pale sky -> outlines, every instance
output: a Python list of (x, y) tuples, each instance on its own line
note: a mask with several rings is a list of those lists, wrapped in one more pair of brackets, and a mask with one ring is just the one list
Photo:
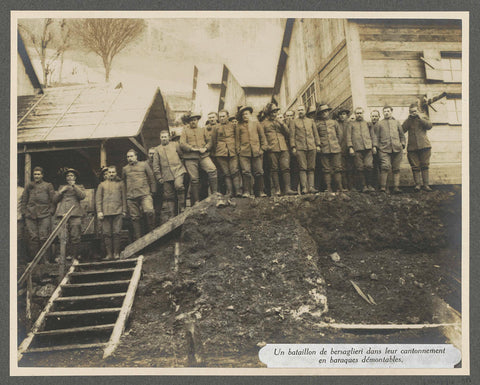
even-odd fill
[[(123, 51), (114, 59), (110, 82), (120, 82), (137, 84), (148, 83), (157, 83), (164, 91), (192, 91), (193, 65), (205, 68), (220, 68), (219, 74), (216, 70), (211, 73), (211, 82), (221, 82), (221, 65), (226, 64), (242, 86), (273, 86), (281, 43), (283, 37), (284, 19), (226, 19), (198, 18), (196, 19), (146, 19), (148, 27), (143, 37)], [(101, 82), (104, 73), (101, 59), (93, 53), (87, 53), (75, 48), (66, 53), (63, 74), (64, 82), (71, 77), (80, 82)], [(28, 49), (40, 77), (39, 63), (35, 50)]]

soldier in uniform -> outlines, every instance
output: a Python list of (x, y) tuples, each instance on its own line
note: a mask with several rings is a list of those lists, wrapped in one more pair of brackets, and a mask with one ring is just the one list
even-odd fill
[[(380, 184), (380, 164), (378, 150), (377, 148), (377, 153), (373, 155), (373, 177), (374, 187), (379, 188)], [(377, 124), (380, 119), (380, 112), (377, 110), (372, 110), (370, 114), (370, 121), (369, 125), (371, 125), (376, 137), (378, 134), (378, 129)]]
[(290, 145), (292, 153), (296, 158), (299, 166), (300, 183), (303, 194), (310, 193), (318, 193), (314, 185), (316, 156), (316, 152), (320, 152), (320, 140), (313, 120), (306, 117), (305, 107), (301, 105), (297, 107), (298, 117), (290, 121), (289, 129), (290, 139)]
[(356, 171), (360, 181), (362, 192), (371, 192), (376, 190), (373, 187), (373, 156), (377, 151), (374, 145), (376, 142), (375, 133), (372, 125), (369, 125), (363, 118), (364, 111), (362, 107), (357, 107), (355, 110), (355, 120), (350, 122), (347, 128), (347, 145), (349, 150), (349, 154), (353, 157)]
[(138, 161), (136, 150), (131, 149), (127, 153), (127, 158), (128, 164), (122, 168), (122, 176), (125, 186), (127, 202), (127, 210), (132, 222), (133, 232), (133, 239), (136, 240), (142, 236), (142, 226), (141, 224), (142, 212), (146, 215), (148, 231), (152, 231), (155, 226), (155, 213), (153, 203), (152, 195), (155, 191), (156, 187), (156, 183), (153, 172), (148, 164), (143, 161)]
[(263, 128), (259, 122), (253, 120), (251, 116), (253, 112), (252, 106), (240, 106), (238, 113), (241, 119), (238, 128), (238, 136), (239, 140), (237, 144), (237, 152), (240, 157), (240, 165), (242, 170), (243, 182), (243, 197), (250, 197), (251, 190), (251, 179), (253, 174), (260, 197), (266, 197), (264, 189), (263, 152), (268, 149)]
[(192, 207), (200, 199), (199, 195), (200, 191), (200, 169), (204, 170), (208, 176), (210, 187), (213, 193), (217, 193), (217, 170), (209, 155), (212, 145), (210, 136), (205, 135), (205, 129), (198, 127), (198, 122), (201, 117), (201, 114), (194, 114), (189, 116), (189, 126), (185, 127), (181, 135), (180, 142), (186, 169), (190, 177), (191, 182), (190, 191), (190, 198)]
[(348, 109), (343, 108), (338, 111), (338, 116), (337, 121), (340, 129), (339, 134), (339, 141), (341, 149), (341, 161), (342, 167), (341, 171), (342, 179), (342, 184), (345, 191), (351, 190), (354, 186), (353, 163), (353, 159), (349, 154), (347, 142), (347, 128), (350, 122), (349, 120), (350, 112)]
[(117, 171), (115, 166), (108, 166), (107, 179), (98, 186), (97, 192), (95, 197), (96, 205), (97, 217), (102, 226), (102, 236), (105, 246), (106, 255), (105, 260), (115, 259), (119, 259), (120, 249), (120, 234), (122, 227), (123, 219), (126, 215), (127, 209), (125, 185), (117, 176)]
[(219, 113), (219, 123), (214, 130), (212, 137), (212, 148), (216, 156), (217, 163), (225, 176), (226, 194), (229, 196), (233, 195), (233, 189), (235, 189), (235, 196), (241, 196), (239, 161), (237, 152), (238, 132), (236, 128), (229, 120), (228, 111), (222, 109)]
[(47, 239), (51, 230), (51, 218), (55, 209), (55, 192), (52, 184), (44, 181), (44, 170), (40, 167), (35, 167), (33, 171), (33, 181), (26, 185), (21, 198), (21, 212), (25, 220), (26, 231), (28, 238), (29, 259), (32, 260), (39, 250), (41, 246)]
[(80, 259), (81, 225), (82, 218), (85, 214), (83, 209), (80, 204), (80, 201), (86, 198), (85, 190), (83, 186), (76, 183), (76, 181), (79, 175), (78, 171), (72, 168), (68, 168), (63, 171), (63, 174), (67, 184), (60, 186), (55, 197), (57, 207), (55, 215), (58, 221), (64, 216), (73, 205), (74, 208), (65, 228), (60, 234), (60, 240), (66, 242), (68, 238), (70, 242), (70, 255), (74, 258)]
[(393, 108), (389, 106), (384, 106), (383, 111), (384, 119), (378, 122), (376, 127), (377, 127), (376, 143), (374, 144), (378, 149), (381, 170), (380, 173), (380, 192), (386, 192), (386, 185), (389, 172), (392, 171), (393, 175), (393, 182), (394, 186), (393, 193), (400, 193), (401, 191), (399, 187), (400, 175), (400, 165), (404, 148), (406, 143), (403, 129), (400, 123), (392, 117)]
[(414, 188), (415, 191), (420, 191), (423, 182), (423, 189), (426, 191), (433, 191), (429, 185), (429, 166), (431, 154), (431, 145), (426, 132), (432, 128), (432, 124), (426, 115), (418, 113), (418, 107), (415, 103), (410, 105), (409, 110), (409, 116), (402, 125), (403, 131), (408, 134), (407, 157), (412, 170), (415, 187)]
[(163, 198), (167, 211), (167, 217), (163, 222), (167, 221), (179, 213), (185, 211), (185, 196), (184, 177), (186, 170), (181, 160), (182, 153), (178, 142), (170, 142), (169, 138), (169, 134), (167, 130), (163, 130), (160, 134), (160, 138), (161, 144), (155, 148), (153, 167), (155, 177), (158, 183), (163, 186)]
[(266, 119), (263, 123), (263, 127), (268, 146), (268, 155), (270, 159), (272, 184), (272, 195), (281, 195), (281, 191), (279, 177), (279, 170), (282, 174), (285, 189), (285, 193), (288, 195), (292, 195), (296, 194), (290, 189), (290, 163), (288, 145), (288, 129), (286, 125), (277, 119), (277, 114), (280, 109), (270, 102), (265, 108)]
[[(152, 195), (153, 202), (155, 214), (155, 224), (158, 225), (162, 224), (161, 217), (163, 202), (163, 186), (157, 183), (156, 182), (156, 187), (155, 191)], [(148, 156), (147, 163), (153, 172), (154, 169), (153, 166), (153, 162), (155, 151), (155, 147), (148, 148)]]
[(315, 121), (316, 127), (321, 145), (321, 161), (323, 174), (327, 192), (332, 192), (332, 175), (338, 191), (343, 191), (341, 173), (341, 150), (339, 138), (340, 136), (340, 128), (337, 121), (328, 118), (331, 110), (331, 108), (326, 104), (320, 104), (317, 108), (317, 117)]

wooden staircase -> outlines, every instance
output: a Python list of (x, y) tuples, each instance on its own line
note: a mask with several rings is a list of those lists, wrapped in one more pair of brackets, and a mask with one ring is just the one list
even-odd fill
[(43, 311), (40, 315), (29, 334), (19, 347), (18, 352), (18, 361), (25, 354), (75, 349), (98, 348), (104, 348), (104, 359), (112, 353), (118, 344), (133, 303), (135, 293), (141, 274), (143, 256), (136, 258), (120, 260), (85, 263), (74, 262), (64, 278), (52, 295)]

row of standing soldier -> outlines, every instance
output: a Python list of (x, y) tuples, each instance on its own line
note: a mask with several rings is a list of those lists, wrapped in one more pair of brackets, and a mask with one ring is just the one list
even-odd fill
[[(380, 120), (380, 112), (372, 111), (371, 122), (365, 122), (362, 107), (355, 108), (353, 121), (349, 119), (350, 112), (344, 109), (339, 111), (337, 120), (329, 119), (331, 108), (323, 103), (310, 107), (307, 114), (303, 105), (297, 107), (297, 118), (292, 110), (280, 115), (278, 107), (270, 102), (260, 113), (257, 120), (252, 118), (253, 109), (247, 105), (239, 107), (236, 115), (230, 118), (227, 110), (210, 113), (206, 127), (198, 127), (199, 114), (189, 114), (184, 117), (185, 126), (178, 143), (170, 140), (169, 131), (160, 132), (160, 145), (149, 150), (148, 162), (138, 162), (136, 151), (132, 149), (127, 152), (127, 164), (122, 171), (122, 179), (118, 178), (115, 166), (105, 167), (105, 180), (99, 185), (95, 197), (97, 216), (101, 224), (107, 259), (118, 258), (120, 249), (120, 234), (124, 217), (129, 214), (132, 226), (133, 239), (138, 239), (142, 234), (141, 216), (146, 216), (147, 231), (151, 231), (159, 221), (154, 219), (163, 211), (163, 222), (185, 209), (185, 174), (189, 176), (191, 206), (201, 199), (201, 169), (206, 173), (211, 192), (218, 193), (217, 167), (224, 182), (227, 196), (251, 197), (254, 192), (253, 180), (259, 197), (266, 196), (264, 179), (263, 154), (269, 158), (272, 195), (282, 195), (281, 182), (286, 195), (296, 195), (298, 180), (303, 194), (319, 192), (315, 187), (315, 169), (319, 158), (327, 193), (332, 191), (332, 179), (337, 191), (344, 192), (353, 189), (354, 179), (358, 178), (362, 192), (374, 191), (374, 170), (379, 170), (379, 185), (381, 193), (385, 191), (389, 171), (393, 174), (393, 192), (398, 194), (400, 164), (406, 143), (405, 132), (409, 132), (407, 152), (414, 178), (415, 192), (423, 189), (430, 191), (428, 172), (431, 146), (426, 133), (432, 126), (427, 116), (419, 114), (416, 103), (410, 106), (408, 119), (402, 124), (392, 117), (393, 108), (387, 106), (383, 108), (384, 119)], [(79, 172), (71, 168), (63, 170), (67, 183), (54, 192), (52, 184), (43, 181), (43, 169), (35, 167), (32, 182), (27, 185), (21, 196), (21, 209), (19, 214), (24, 218), (30, 245), (31, 259), (49, 235), (52, 214), (59, 220), (73, 204), (74, 210), (63, 235), (70, 238), (70, 255), (78, 257), (83, 212), (79, 202), (85, 198), (84, 186), (76, 184)]]

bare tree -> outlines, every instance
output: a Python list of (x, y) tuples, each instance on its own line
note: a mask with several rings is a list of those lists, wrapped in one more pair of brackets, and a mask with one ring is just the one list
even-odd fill
[(113, 58), (128, 45), (138, 38), (145, 28), (145, 22), (140, 19), (83, 19), (74, 23), (75, 33), (79, 38), (83, 45), (89, 50), (95, 53), (101, 57), (105, 70), (105, 82), (109, 81)]
[(42, 21), (41, 25), (38, 29), (33, 25), (28, 26), (24, 23), (19, 24), (20, 31), (27, 35), (39, 57), (42, 69), (43, 84), (46, 88), (49, 83), (49, 79), (55, 70), (53, 64), (60, 56), (62, 59), (62, 65), (64, 52), (69, 48), (69, 43), (71, 35), (65, 19), (61, 19), (57, 24), (53, 18), (47, 18)]

